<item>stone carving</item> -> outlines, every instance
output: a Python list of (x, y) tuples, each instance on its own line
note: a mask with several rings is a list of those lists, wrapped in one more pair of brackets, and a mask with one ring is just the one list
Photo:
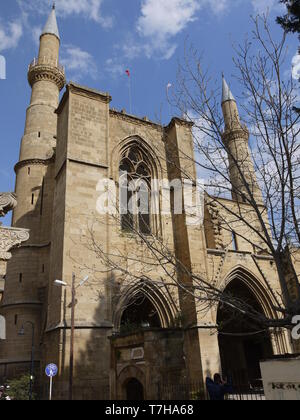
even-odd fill
[(208, 202), (207, 205), (208, 210), (211, 217), (211, 221), (213, 226), (215, 241), (216, 245), (216, 249), (224, 249), (224, 247), (222, 235), (222, 225), (220, 215), (220, 209), (217, 204), (218, 203), (212, 202)]
[(20, 246), (24, 242), (26, 242), (29, 238), (29, 231), (24, 229), (8, 228), (0, 227), (0, 260), (5, 260), (5, 261), (9, 260), (12, 256), (9, 251), (13, 248)]
[(4, 217), (6, 214), (7, 213), (15, 208), (17, 204), (16, 195), (12, 193), (0, 193), (0, 217)]
[[(25, 242), (29, 239), (29, 231), (24, 229), (10, 228), (6, 227), (2, 227), (0, 223), (0, 260), (8, 261), (12, 256), (9, 251)], [(15, 208), (17, 204), (17, 199), (15, 193), (0, 193), (0, 217), (4, 217), (7, 213)]]
[(57, 85), (60, 91), (65, 85), (66, 81), (63, 66), (53, 66), (50, 62), (50, 64), (45, 63), (41, 63), (35, 60), (29, 67), (28, 78), (29, 83), (32, 87), (35, 82), (42, 80), (47, 80), (51, 81)]
[(224, 132), (222, 138), (223, 136), (223, 141), (226, 143), (228, 143), (228, 141), (244, 139), (247, 143), (249, 140), (249, 136), (250, 136), (248, 128), (244, 125), (240, 126), (242, 127), (232, 130), (234, 129), (230, 129)]

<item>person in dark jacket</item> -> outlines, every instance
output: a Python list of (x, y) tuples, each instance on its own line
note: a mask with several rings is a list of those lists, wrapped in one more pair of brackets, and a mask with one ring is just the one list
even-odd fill
[(230, 380), (223, 381), (223, 380), (220, 374), (215, 374), (214, 376), (214, 380), (208, 377), (206, 380), (206, 385), (209, 396), (211, 401), (224, 401), (225, 399), (225, 395), (229, 394), (233, 392), (233, 389), (232, 384)]

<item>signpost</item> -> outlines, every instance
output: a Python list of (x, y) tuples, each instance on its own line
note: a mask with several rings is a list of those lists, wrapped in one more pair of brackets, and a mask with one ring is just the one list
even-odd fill
[(53, 381), (53, 377), (55, 377), (57, 375), (58, 371), (58, 367), (54, 364), (50, 364), (46, 367), (45, 371), (46, 375), (50, 378), (50, 386), (49, 397), (49, 401), (53, 400), (52, 399), (52, 395)]

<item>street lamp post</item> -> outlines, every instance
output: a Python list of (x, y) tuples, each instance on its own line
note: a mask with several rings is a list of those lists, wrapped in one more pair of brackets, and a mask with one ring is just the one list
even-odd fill
[[(75, 316), (76, 296), (76, 292), (77, 288), (82, 286), (88, 281), (89, 277), (87, 276), (81, 281), (76, 288), (76, 277), (74, 273), (72, 275), (72, 280), (71, 293), (72, 297), (71, 304), (71, 324), (70, 347), (70, 351), (69, 374), (69, 400), (73, 400), (73, 382), (74, 360), (74, 348), (75, 328)], [(60, 280), (55, 280), (55, 286), (68, 287), (68, 284)]]
[(22, 327), (19, 333), (20, 336), (24, 336), (25, 334), (25, 325), (31, 325), (32, 329), (32, 337), (31, 356), (31, 360), (30, 375), (29, 394), (29, 400), (32, 400), (33, 392), (33, 387), (34, 371), (34, 367), (35, 347), (35, 325), (33, 322), (29, 321), (27, 321)]
[(75, 322), (75, 315), (76, 293), (76, 289), (75, 284), (76, 278), (74, 272), (72, 275), (72, 292), (71, 313), (71, 327), (70, 348), (70, 356), (69, 377), (69, 400), (72, 401), (73, 399), (73, 381), (74, 359), (74, 344)]

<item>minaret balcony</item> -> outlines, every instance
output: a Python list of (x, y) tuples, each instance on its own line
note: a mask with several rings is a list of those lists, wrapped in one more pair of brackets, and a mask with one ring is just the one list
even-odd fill
[(29, 83), (32, 87), (35, 82), (43, 80), (49, 80), (54, 82), (59, 88), (61, 90), (64, 86), (66, 82), (65, 73), (65, 67), (59, 64), (58, 60), (45, 57), (41, 58), (35, 58), (29, 66), (28, 71), (28, 79)]

